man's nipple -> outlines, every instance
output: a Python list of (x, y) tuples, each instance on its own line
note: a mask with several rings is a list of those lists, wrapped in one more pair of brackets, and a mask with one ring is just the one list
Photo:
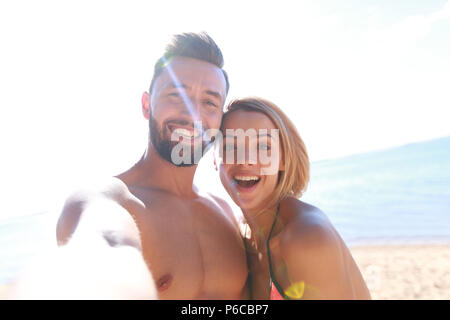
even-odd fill
[(160, 291), (160, 292), (165, 290), (168, 289), (171, 283), (173, 278), (171, 274), (166, 274), (159, 278), (156, 284), (157, 286), (157, 290)]

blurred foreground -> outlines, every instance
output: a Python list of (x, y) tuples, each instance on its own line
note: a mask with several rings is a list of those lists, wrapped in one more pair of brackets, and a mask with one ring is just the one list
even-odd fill
[[(387, 245), (383, 246), (375, 246), (355, 247), (351, 248), (351, 252), (357, 263), (367, 283), (373, 299), (450, 299), (450, 245)], [(7, 293), (8, 285), (4, 284), (0, 286), (0, 299), (4, 299)]]

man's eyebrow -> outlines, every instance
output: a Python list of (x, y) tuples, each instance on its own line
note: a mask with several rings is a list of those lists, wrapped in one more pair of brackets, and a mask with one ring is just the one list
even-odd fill
[[(185, 84), (173, 82), (169, 82), (165, 87), (170, 89), (177, 88), (190, 89), (191, 87)], [(217, 91), (210, 90), (206, 90), (205, 93), (212, 96), (220, 99), (223, 100), (222, 94), (221, 94)]]
[(222, 96), (219, 92), (210, 90), (206, 90), (205, 93), (214, 97), (218, 98), (222, 100)]
[(166, 88), (178, 88), (189, 89), (190, 87), (186, 85), (181, 83), (171, 82), (166, 85)]

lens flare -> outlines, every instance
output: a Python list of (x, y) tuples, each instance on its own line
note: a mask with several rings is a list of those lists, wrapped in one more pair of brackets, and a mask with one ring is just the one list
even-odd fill
[(301, 281), (299, 282), (297, 282), (288, 287), (285, 291), (285, 295), (290, 298), (293, 299), (300, 299), (303, 297), (305, 289), (305, 282)]
[(182, 99), (187, 109), (193, 120), (193, 122), (197, 122), (201, 120), (198, 115), (194, 110), (194, 106), (192, 102), (188, 96), (187, 96), (182, 84), (179, 80), (169, 62), (165, 57), (161, 58), (163, 59), (164, 65), (170, 77), (174, 83), (177, 88), (179, 88), (179, 92)]

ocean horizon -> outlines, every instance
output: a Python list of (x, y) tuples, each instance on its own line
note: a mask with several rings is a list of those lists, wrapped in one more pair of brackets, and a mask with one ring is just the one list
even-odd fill
[(311, 181), (302, 200), (317, 206), (326, 213), (347, 244), (352, 245), (360, 244), (401, 243), (448, 243), (450, 239), (450, 136), (423, 142), (413, 143), (398, 147), (354, 155), (336, 159), (313, 162), (311, 166)]
[[(450, 136), (423, 142), (419, 142), (389, 149), (353, 155), (335, 159), (317, 161), (311, 163), (311, 179), (307, 190), (301, 200), (317, 206), (327, 215), (348, 246), (391, 244), (450, 244)], [(55, 225), (59, 213), (51, 211), (44, 211), (32, 214), (0, 220), (0, 283), (10, 282), (18, 273), (23, 265), (34, 255), (44, 249), (56, 245)]]

